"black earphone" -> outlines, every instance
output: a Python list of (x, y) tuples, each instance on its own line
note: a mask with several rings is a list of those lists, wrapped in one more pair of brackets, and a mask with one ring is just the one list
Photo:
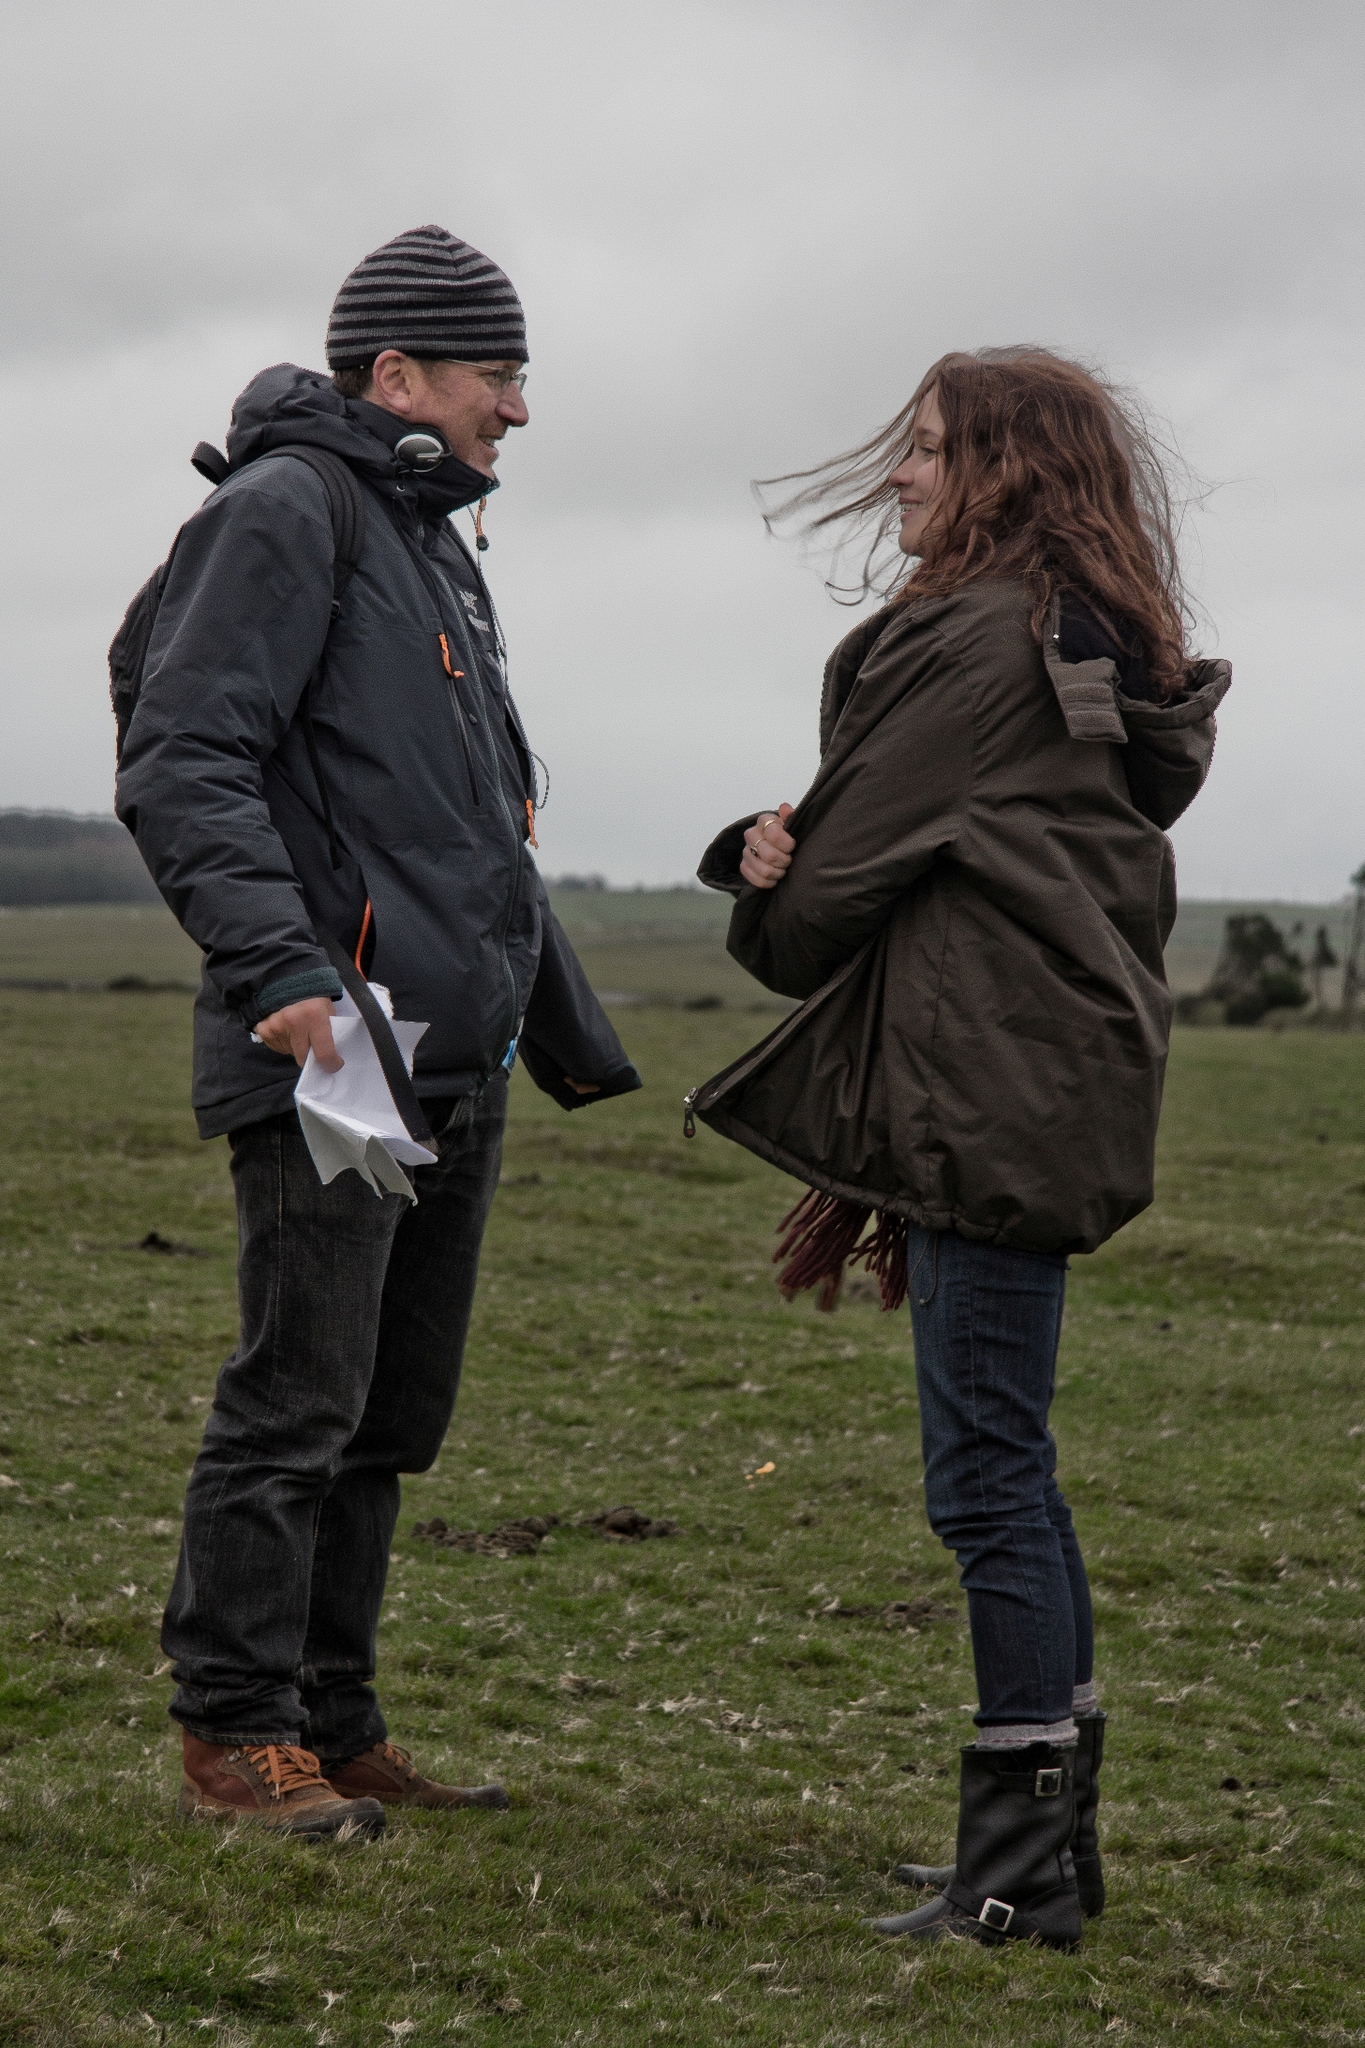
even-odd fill
[[(432, 428), (408, 432), (395, 444), (393, 452), (400, 469), (410, 472), (423, 473), (430, 472), (451, 455), (452, 451), (443, 436)], [(480, 554), (487, 550), (489, 543), (482, 531), (482, 499), (476, 521), (476, 546)]]
[(444, 437), (434, 430), (427, 428), (408, 432), (395, 444), (393, 454), (400, 468), (420, 473), (430, 472), (453, 453)]

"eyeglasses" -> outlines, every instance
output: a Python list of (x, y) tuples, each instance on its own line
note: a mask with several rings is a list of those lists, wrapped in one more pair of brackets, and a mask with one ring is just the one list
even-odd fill
[(498, 396), (502, 396), (512, 387), (521, 393), (526, 381), (527, 373), (525, 369), (511, 371), (495, 366), (467, 362), (460, 359), (440, 358), (435, 360), (472, 371), (487, 382)]

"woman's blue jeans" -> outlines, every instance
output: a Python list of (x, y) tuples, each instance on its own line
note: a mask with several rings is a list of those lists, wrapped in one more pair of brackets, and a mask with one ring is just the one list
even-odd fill
[(909, 1286), (924, 1456), (926, 1509), (932, 1529), (957, 1556), (968, 1601), (982, 1727), (1065, 1721), (1072, 1713), (1073, 1689), (1093, 1677), (1093, 1620), (1088, 1582), (1069, 1510), (1055, 1480), (1056, 1446), (1048, 1425), (1065, 1289), (1066, 1257), (1018, 1251), (909, 1226)]

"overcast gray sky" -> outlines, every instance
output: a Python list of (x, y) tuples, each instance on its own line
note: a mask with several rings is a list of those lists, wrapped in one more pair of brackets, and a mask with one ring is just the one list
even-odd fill
[(257, 369), (282, 358), (317, 367), (334, 289), (358, 257), (399, 230), (435, 219), (506, 267), (528, 309), (531, 425), (506, 445), (487, 565), (511, 643), (512, 684), (554, 785), (541, 825), (543, 866), (655, 883), (687, 876), (713, 831), (743, 810), (799, 794), (813, 774), (821, 664), (852, 619), (824, 594), (821, 562), (764, 537), (748, 484), (845, 448), (886, 420), (943, 349), (1034, 339), (1098, 361), (1143, 390), (1213, 491), (1188, 522), (1188, 572), (1206, 612), (1199, 651), (1227, 654), (1235, 671), (1210, 786), (1175, 835), (1185, 894), (1334, 897), (1364, 857), (1361, 548), (1365, 536), (1361, 135), (1365, 8), (1319, 0), (1288, 9), (1255, 1), (805, 0), (393, 1), (48, 2), (7, 19), (0, 415), (3, 456), (0, 803), (107, 809), (113, 756), (102, 653), (128, 599), (204, 492), (186, 459), (197, 438), (222, 439), (233, 397)]

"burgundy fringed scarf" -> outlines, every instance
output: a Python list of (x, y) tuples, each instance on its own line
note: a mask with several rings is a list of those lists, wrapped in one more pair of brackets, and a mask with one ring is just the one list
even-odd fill
[(778, 1227), (783, 1234), (772, 1263), (785, 1263), (776, 1283), (785, 1299), (818, 1286), (817, 1308), (828, 1313), (837, 1305), (846, 1265), (861, 1263), (879, 1282), (883, 1311), (896, 1310), (907, 1297), (907, 1219), (887, 1209), (877, 1212), (876, 1226), (869, 1237), (861, 1236), (874, 1209), (811, 1188)]

